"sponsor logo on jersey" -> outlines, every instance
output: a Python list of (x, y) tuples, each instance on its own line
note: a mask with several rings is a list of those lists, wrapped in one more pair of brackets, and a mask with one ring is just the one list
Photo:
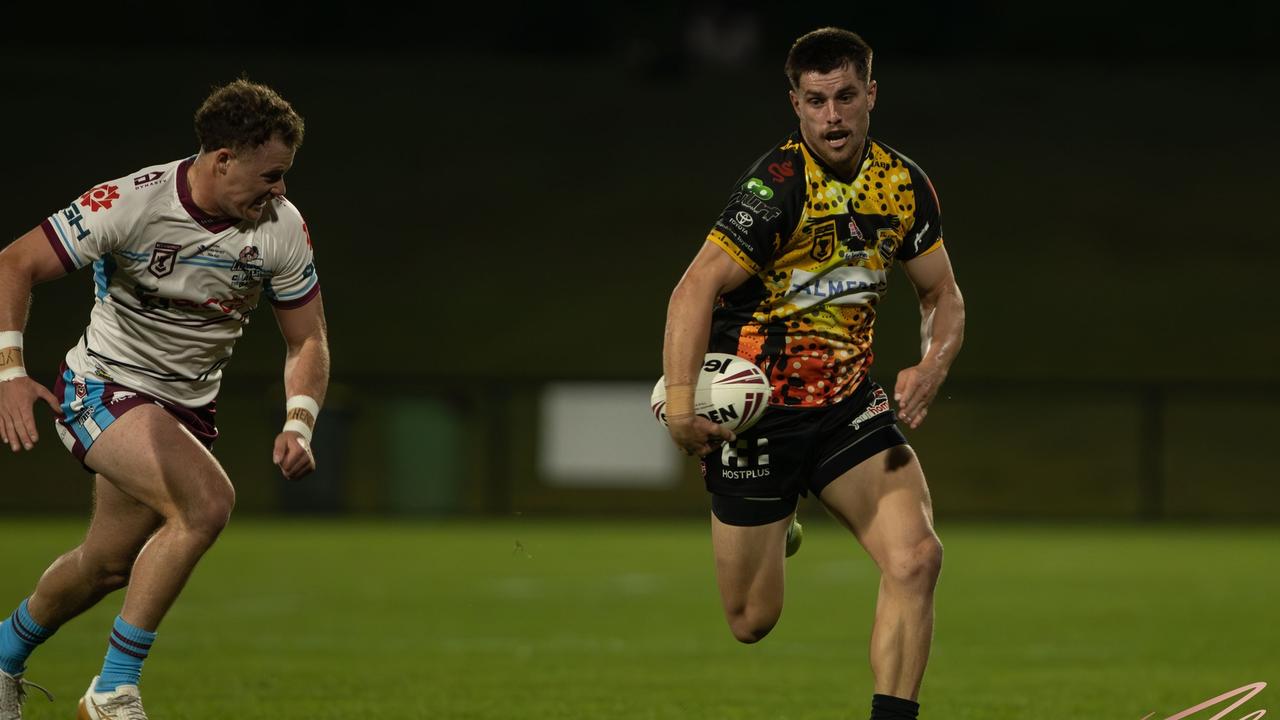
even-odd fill
[(188, 300), (184, 298), (169, 298), (158, 295), (159, 288), (148, 288), (140, 284), (134, 288), (134, 296), (144, 308), (161, 310), (178, 309), (194, 310), (203, 309), (213, 309), (228, 315), (244, 308), (248, 303), (248, 299), (243, 297), (221, 298), (212, 297), (202, 301)]
[(764, 201), (754, 194), (744, 190), (733, 195), (730, 200), (730, 206), (736, 204), (767, 221), (773, 220), (781, 214), (781, 210), (773, 206), (767, 205)]
[(133, 178), (133, 182), (135, 189), (147, 187), (156, 183), (164, 175), (164, 171), (153, 171)]
[(751, 227), (754, 221), (751, 215), (745, 211), (738, 211), (734, 217), (734, 223), (744, 228), (748, 228)]
[(801, 310), (821, 304), (844, 305), (875, 304), (887, 288), (886, 272), (865, 267), (840, 265), (824, 273), (815, 273), (797, 269), (792, 271), (786, 301)]
[(801, 144), (794, 140), (788, 140), (780, 149), (781, 151), (794, 150), (798, 150), (801, 148)]
[(871, 400), (864, 412), (850, 422), (849, 425), (856, 430), (860, 428), (861, 424), (870, 420), (889, 411), (890, 407), (886, 392), (883, 388), (876, 388)]
[(77, 234), (75, 239), (79, 241), (89, 236), (92, 233), (82, 225), (84, 218), (79, 208), (74, 201), (70, 206), (62, 211), (63, 216), (68, 224), (76, 230)]
[(743, 186), (742, 188), (763, 200), (769, 200), (773, 198), (774, 194), (773, 190), (766, 185), (763, 181), (758, 178), (752, 177)]
[(101, 209), (110, 209), (114, 200), (119, 199), (118, 186), (107, 184), (103, 184), (92, 189), (82, 195), (79, 202), (81, 206), (89, 208), (91, 212), (96, 212)]
[(766, 168), (776, 182), (781, 183), (787, 178), (794, 176), (795, 172), (792, 162), (789, 160), (782, 163), (772, 163)]
[(176, 266), (177, 254), (181, 249), (180, 245), (169, 243), (157, 242), (153, 248), (153, 253), (148, 268), (149, 272), (157, 278), (162, 278), (171, 274)]
[(127, 391), (118, 391), (113, 394), (108, 404), (113, 405), (123, 401), (128, 400), (137, 396), (137, 392)]

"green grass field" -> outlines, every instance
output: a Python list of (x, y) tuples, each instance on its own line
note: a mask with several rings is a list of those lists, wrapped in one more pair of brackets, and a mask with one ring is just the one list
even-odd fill
[[(801, 554), (789, 561), (786, 611), (772, 635), (755, 647), (736, 644), (720, 615), (706, 526), (691, 522), (299, 522), (235, 521), (202, 565), (163, 627), (143, 676), (144, 697), (153, 719), (360, 718), (866, 719), (871, 687), (866, 650), (877, 579), (873, 566), (843, 530), (812, 518)], [(947, 549), (933, 654), (921, 698), (926, 719), (1101, 718), (1137, 720), (1154, 711), (1159, 719), (1252, 681), (1274, 683), (1227, 720), (1261, 709), (1280, 712), (1280, 528), (943, 524), (939, 529)], [(74, 717), (76, 699), (99, 666), (119, 594), (63, 629), (33, 657), (28, 675), (58, 695), (54, 705), (35, 695), (28, 702), (28, 720)], [(5, 571), (0, 600), (7, 614), (54, 555), (78, 541), (81, 522), (6, 519), (0, 525)]]

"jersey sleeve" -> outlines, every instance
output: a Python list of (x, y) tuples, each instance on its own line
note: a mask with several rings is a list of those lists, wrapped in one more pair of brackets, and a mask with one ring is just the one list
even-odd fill
[(760, 158), (738, 181), (728, 203), (708, 234), (707, 240), (722, 248), (742, 267), (754, 276), (770, 266), (776, 254), (798, 222), (805, 194), (805, 163), (797, 142), (789, 141)]
[(41, 228), (67, 271), (72, 272), (92, 263), (125, 245), (140, 215), (146, 207), (146, 195), (134, 189), (129, 177), (97, 185), (76, 198), (66, 207), (53, 213), (41, 223)]
[(293, 216), (283, 234), (283, 239), (270, 278), (264, 283), (264, 292), (274, 306), (283, 309), (292, 309), (304, 306), (318, 294), (320, 289), (309, 232), (305, 222), (294, 208), (289, 206)]
[(942, 246), (943, 240), (940, 207), (936, 191), (926, 174), (916, 166), (909, 167), (915, 201), (913, 219), (897, 254), (898, 260), (905, 261), (928, 254)]

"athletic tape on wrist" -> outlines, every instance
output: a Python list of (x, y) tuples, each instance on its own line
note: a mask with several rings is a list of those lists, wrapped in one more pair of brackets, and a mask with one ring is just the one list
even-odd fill
[(665, 412), (668, 418), (673, 419), (692, 416), (694, 413), (696, 386), (691, 383), (666, 385), (666, 405)]
[(283, 425), (282, 432), (292, 431), (300, 435), (304, 441), (310, 442), (313, 433), (312, 428), (305, 423), (299, 420), (289, 420)]
[(28, 376), (25, 368), (21, 366), (16, 367), (0, 371), (0, 382), (4, 382)]
[[(302, 395), (289, 397), (286, 403), (286, 414), (287, 420), (282, 431), (290, 431), (295, 432), (302, 436), (305, 440), (310, 441), (314, 430), (314, 424), (318, 418), (320, 407), (316, 400), (308, 396)], [(311, 423), (307, 423), (303, 418), (295, 416), (294, 410), (302, 410), (310, 417)]]
[[(21, 332), (15, 331), (2, 331), (0, 335), (0, 353), (15, 349), (18, 351), (17, 356), (21, 355), (23, 347), (23, 336)], [(0, 370), (0, 382), (8, 381), (27, 376), (27, 372), (20, 362), (14, 366)]]

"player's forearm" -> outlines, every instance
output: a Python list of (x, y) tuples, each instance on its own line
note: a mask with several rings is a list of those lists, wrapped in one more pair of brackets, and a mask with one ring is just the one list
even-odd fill
[(16, 265), (12, 258), (13, 252), (0, 252), (0, 331), (23, 331), (28, 317), (32, 288), (34, 284), (28, 272)]
[(945, 373), (954, 361), (964, 340), (965, 310), (963, 297), (956, 284), (952, 284), (931, 297), (922, 299), (921, 305), (922, 321), (921, 328), (922, 350), (922, 364), (929, 364), (939, 368)]
[(306, 339), (295, 348), (290, 348), (285, 360), (284, 379), (287, 398), (302, 395), (313, 398), (319, 405), (323, 405), (329, 378), (329, 354), (326, 335), (321, 332)]
[[(716, 291), (686, 276), (675, 288), (669, 302), (663, 352), (663, 365), (668, 397), (667, 414), (677, 416), (693, 412), (693, 388), (708, 345), (712, 308)], [(671, 393), (672, 387), (687, 387), (690, 391)]]

